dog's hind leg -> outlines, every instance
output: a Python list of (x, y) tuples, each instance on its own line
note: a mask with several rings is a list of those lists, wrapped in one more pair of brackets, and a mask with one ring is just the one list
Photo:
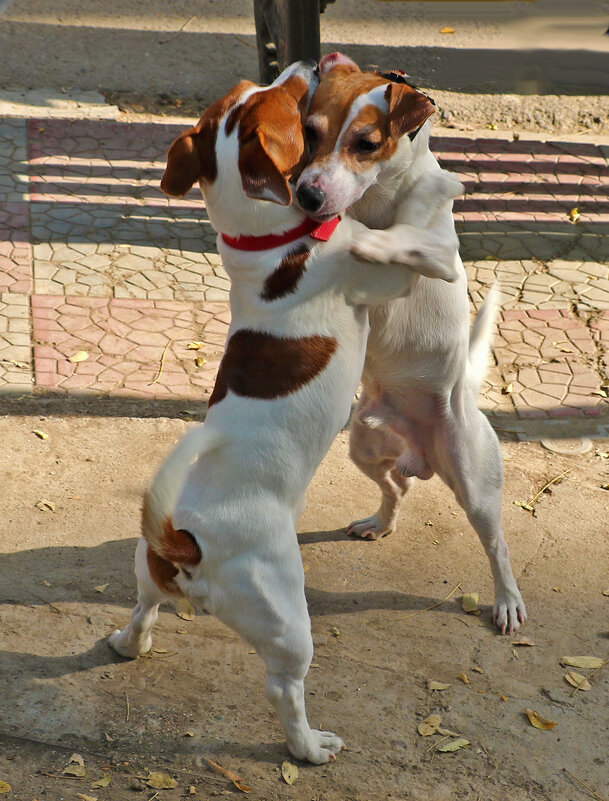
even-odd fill
[[(115, 631), (109, 638), (109, 644), (120, 655), (131, 659), (150, 651), (152, 643), (152, 629), (157, 620), (159, 604), (164, 601), (175, 600), (181, 593), (173, 581), (172, 571), (174, 570), (172, 565), (156, 557), (153, 562), (157, 566), (156, 575), (157, 581), (153, 579), (149, 565), (148, 550), (149, 546), (145, 539), (141, 537), (136, 548), (135, 561), (135, 570), (138, 587), (138, 602), (132, 613), (130, 621), (125, 629)], [(166, 590), (161, 589), (162, 584)]]
[(404, 442), (385, 427), (371, 428), (369, 424), (360, 420), (360, 415), (366, 404), (363, 397), (352, 417), (350, 439), (350, 455), (352, 460), (360, 470), (378, 485), (382, 494), (380, 507), (374, 515), (352, 522), (346, 529), (347, 533), (364, 538), (375, 540), (393, 532), (395, 528), (402, 499), (414, 482), (413, 478), (402, 475), (396, 468), (396, 463), (403, 451)]
[(508, 547), (504, 537), (501, 522), (503, 479), (503, 465), (500, 447), (496, 435), (485, 416), (472, 403), (471, 407), (458, 412), (459, 418), (440, 421), (433, 430), (434, 469), (453, 490), (457, 499), (479, 537), (489, 559), (495, 587), (493, 621), (502, 633), (511, 633), (527, 620), (526, 609), (513, 574)]

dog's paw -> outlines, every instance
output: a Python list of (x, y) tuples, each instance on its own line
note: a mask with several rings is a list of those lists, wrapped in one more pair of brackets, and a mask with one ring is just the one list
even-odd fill
[(389, 263), (393, 261), (396, 256), (400, 254), (403, 249), (403, 244), (390, 229), (388, 230), (368, 230), (360, 233), (352, 245), (350, 250), (351, 254), (361, 261), (369, 263)]
[(352, 522), (346, 529), (346, 534), (370, 540), (377, 540), (393, 532), (393, 528), (382, 521), (377, 515)]
[(309, 730), (308, 735), (303, 743), (289, 744), (289, 748), (294, 757), (300, 760), (309, 762), (318, 765), (327, 763), (335, 759), (337, 754), (346, 747), (342, 739), (335, 734), (331, 732), (315, 730)]
[(455, 173), (447, 170), (439, 170), (425, 175), (420, 181), (425, 183), (425, 189), (429, 194), (438, 198), (453, 199), (463, 194), (465, 190), (464, 186)]
[(131, 641), (128, 630), (119, 630), (117, 629), (109, 636), (108, 641), (113, 650), (121, 656), (133, 659), (150, 651), (152, 644), (152, 637), (149, 635), (140, 641)]
[(494, 605), (492, 619), (494, 624), (501, 632), (501, 634), (512, 634), (519, 629), (520, 625), (524, 624), (527, 619), (527, 615), (525, 605), (519, 593), (515, 594), (507, 594), (503, 597), (497, 597)]

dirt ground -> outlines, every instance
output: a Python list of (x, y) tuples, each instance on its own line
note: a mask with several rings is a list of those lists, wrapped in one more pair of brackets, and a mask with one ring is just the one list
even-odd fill
[[(299, 528), (315, 645), (314, 663), (306, 684), (311, 724), (338, 731), (349, 747), (332, 765), (316, 767), (299, 764), (299, 778), (289, 787), (280, 776), (281, 762), (289, 757), (277, 721), (263, 693), (263, 663), (234, 633), (203, 613), (188, 623), (168, 607), (160, 616), (151, 656), (134, 661), (121, 660), (107, 647), (106, 635), (125, 624), (136, 595), (132, 566), (142, 492), (161, 457), (190, 424), (173, 418), (69, 418), (58, 416), (1, 418), (4, 523), (0, 535), (0, 720), (0, 780), (10, 782), (14, 799), (157, 799), (202, 798), (243, 795), (228, 779), (210, 771), (206, 757), (237, 773), (251, 789), (250, 798), (339, 801), (453, 801), (574, 801), (593, 797), (569, 773), (604, 797), (608, 796), (609, 665), (591, 677), (592, 689), (574, 695), (559, 661), (567, 655), (609, 656), (609, 541), (607, 537), (609, 462), (606, 442), (580, 456), (559, 456), (534, 443), (503, 442), (506, 471), (504, 521), (515, 570), (530, 616), (519, 636), (499, 636), (490, 625), (492, 588), (488, 564), (475, 535), (448, 490), (436, 479), (417, 485), (405, 506), (397, 533), (377, 543), (352, 540), (341, 530), (347, 521), (376, 509), (376, 490), (348, 461), (346, 432), (339, 436), (312, 484)], [(440, 754), (442, 735), (420, 736), (416, 726), (432, 712), (441, 714), (443, 726), (471, 741), (467, 749)], [(530, 500), (548, 481), (568, 469), (564, 480), (537, 500), (535, 517), (514, 502)], [(157, 791), (144, 784), (149, 771), (165, 771), (178, 782), (175, 788)], [(482, 615), (466, 615), (459, 606), (461, 592), (479, 592)], [(85, 778), (61, 777), (74, 752), (84, 757)], [(551, 731), (533, 728), (524, 714), (529, 707), (557, 724)], [(451, 684), (444, 692), (427, 689), (428, 679)], [(535, 643), (528, 648), (513, 645), (522, 636)], [(110, 776), (110, 786), (97, 789), (93, 783)], [(36, 428), (49, 435), (44, 441), (32, 433)]]

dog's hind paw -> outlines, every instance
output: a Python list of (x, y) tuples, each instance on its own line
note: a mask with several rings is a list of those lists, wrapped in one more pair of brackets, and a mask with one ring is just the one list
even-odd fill
[(325, 764), (335, 759), (337, 754), (346, 747), (342, 739), (335, 734), (331, 732), (315, 730), (310, 730), (304, 743), (290, 744), (288, 746), (293, 756), (300, 760), (309, 762), (313, 764)]
[(149, 635), (140, 641), (132, 641), (130, 637), (127, 629), (121, 630), (117, 629), (109, 636), (108, 641), (113, 650), (121, 656), (133, 659), (150, 651), (152, 644), (152, 637)]
[(393, 532), (393, 527), (383, 522), (376, 514), (370, 517), (354, 521), (346, 528), (346, 534), (370, 540), (377, 540)]

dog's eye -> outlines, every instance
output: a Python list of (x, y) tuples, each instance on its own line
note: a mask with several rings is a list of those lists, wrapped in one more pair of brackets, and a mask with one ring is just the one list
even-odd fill
[(356, 149), (361, 152), (373, 152), (379, 149), (381, 143), (366, 139), (362, 138), (356, 142)]

